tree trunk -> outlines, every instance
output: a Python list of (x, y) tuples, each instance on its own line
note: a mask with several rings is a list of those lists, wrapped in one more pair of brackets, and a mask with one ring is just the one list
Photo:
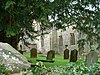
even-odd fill
[(5, 33), (4, 32), (0, 32), (0, 42), (8, 43), (9, 44), (15, 48), (16, 49), (17, 49), (17, 45), (19, 41), (19, 36), (18, 35), (10, 37), (6, 37)]

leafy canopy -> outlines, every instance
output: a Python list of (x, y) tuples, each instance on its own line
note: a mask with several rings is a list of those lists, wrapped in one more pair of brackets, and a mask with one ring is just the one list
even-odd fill
[(49, 0), (12, 0), (14, 1), (8, 0), (1, 0), (0, 3), (0, 17), (0, 32), (2, 32), (6, 34), (6, 36), (10, 37), (12, 36), (19, 35), (17, 34), (23, 35), (24, 32), (28, 32), (27, 33), (31, 31), (32, 33), (32, 30), (35, 34), (35, 30), (32, 27), (32, 23), (34, 18), (37, 22), (41, 23), (41, 26), (52, 28), (53, 27), (61, 28), (65, 28), (66, 26), (75, 25), (77, 25), (74, 28), (88, 35), (88, 38), (92, 38), (95, 37), (97, 41), (100, 37), (100, 5), (100, 1), (98, 0), (51, 0), (53, 1)]

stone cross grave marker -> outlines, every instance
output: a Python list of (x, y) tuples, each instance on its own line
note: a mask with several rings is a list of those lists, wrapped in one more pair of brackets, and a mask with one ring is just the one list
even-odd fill
[(37, 49), (36, 48), (32, 48), (30, 51), (31, 58), (37, 58)]
[(98, 56), (97, 52), (93, 51), (89, 51), (91, 52), (86, 56), (86, 66), (88, 67), (94, 63), (96, 63), (97, 62)]
[(49, 60), (53, 60), (54, 57), (55, 59), (55, 51), (51, 50), (49, 52), (48, 50), (47, 57), (46, 59)]
[(64, 51), (64, 59), (69, 59), (69, 51), (70, 50), (66, 49)]
[(70, 62), (76, 62), (77, 60), (78, 51), (75, 49), (71, 51), (70, 60)]

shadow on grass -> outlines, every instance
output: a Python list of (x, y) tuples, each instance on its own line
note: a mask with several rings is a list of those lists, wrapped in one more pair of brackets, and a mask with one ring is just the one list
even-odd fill
[[(44, 62), (42, 63), (48, 68), (49, 67), (60, 66), (64, 66), (69, 63), (69, 60), (64, 60), (63, 56), (59, 55), (56, 55), (54, 59), (55, 62), (54, 63)], [(35, 61), (38, 59), (39, 60), (46, 60), (46, 55), (40, 54), (39, 53), (37, 58), (30, 58), (30, 53), (25, 53), (24, 55), (27, 59), (33, 63), (37, 63), (39, 61)]]

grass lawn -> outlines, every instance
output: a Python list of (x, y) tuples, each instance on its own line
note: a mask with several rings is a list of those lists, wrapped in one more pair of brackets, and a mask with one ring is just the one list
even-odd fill
[(98, 58), (98, 62), (100, 62), (100, 58)]
[[(48, 68), (48, 67), (61, 66), (61, 65), (64, 66), (69, 63), (69, 60), (65, 60), (62, 58), (64, 57), (60, 55), (56, 55), (54, 60), (56, 61), (53, 63), (47, 62), (43, 62), (44, 65)], [(40, 54), (39, 53), (37, 58), (30, 58), (30, 53), (25, 53), (24, 56), (33, 63), (34, 63), (38, 62), (35, 60), (39, 59), (44, 60), (46, 59), (46, 57)]]
[[(49, 67), (60, 66), (64, 66), (69, 63), (69, 60), (64, 60), (63, 56), (59, 55), (56, 55), (54, 60), (56, 61), (53, 63), (47, 62), (43, 62), (44, 65), (48, 68)], [(34, 63), (34, 64), (38, 62), (36, 61), (37, 59), (42, 60), (46, 60), (46, 56), (42, 54), (38, 54), (38, 57), (36, 58), (30, 58), (30, 53), (25, 53), (24, 56), (33, 63)], [(81, 61), (85, 60), (85, 58), (80, 60), (77, 60), (76, 65), (77, 63), (77, 65), (81, 63)], [(100, 58), (98, 58), (98, 62), (100, 62)]]

